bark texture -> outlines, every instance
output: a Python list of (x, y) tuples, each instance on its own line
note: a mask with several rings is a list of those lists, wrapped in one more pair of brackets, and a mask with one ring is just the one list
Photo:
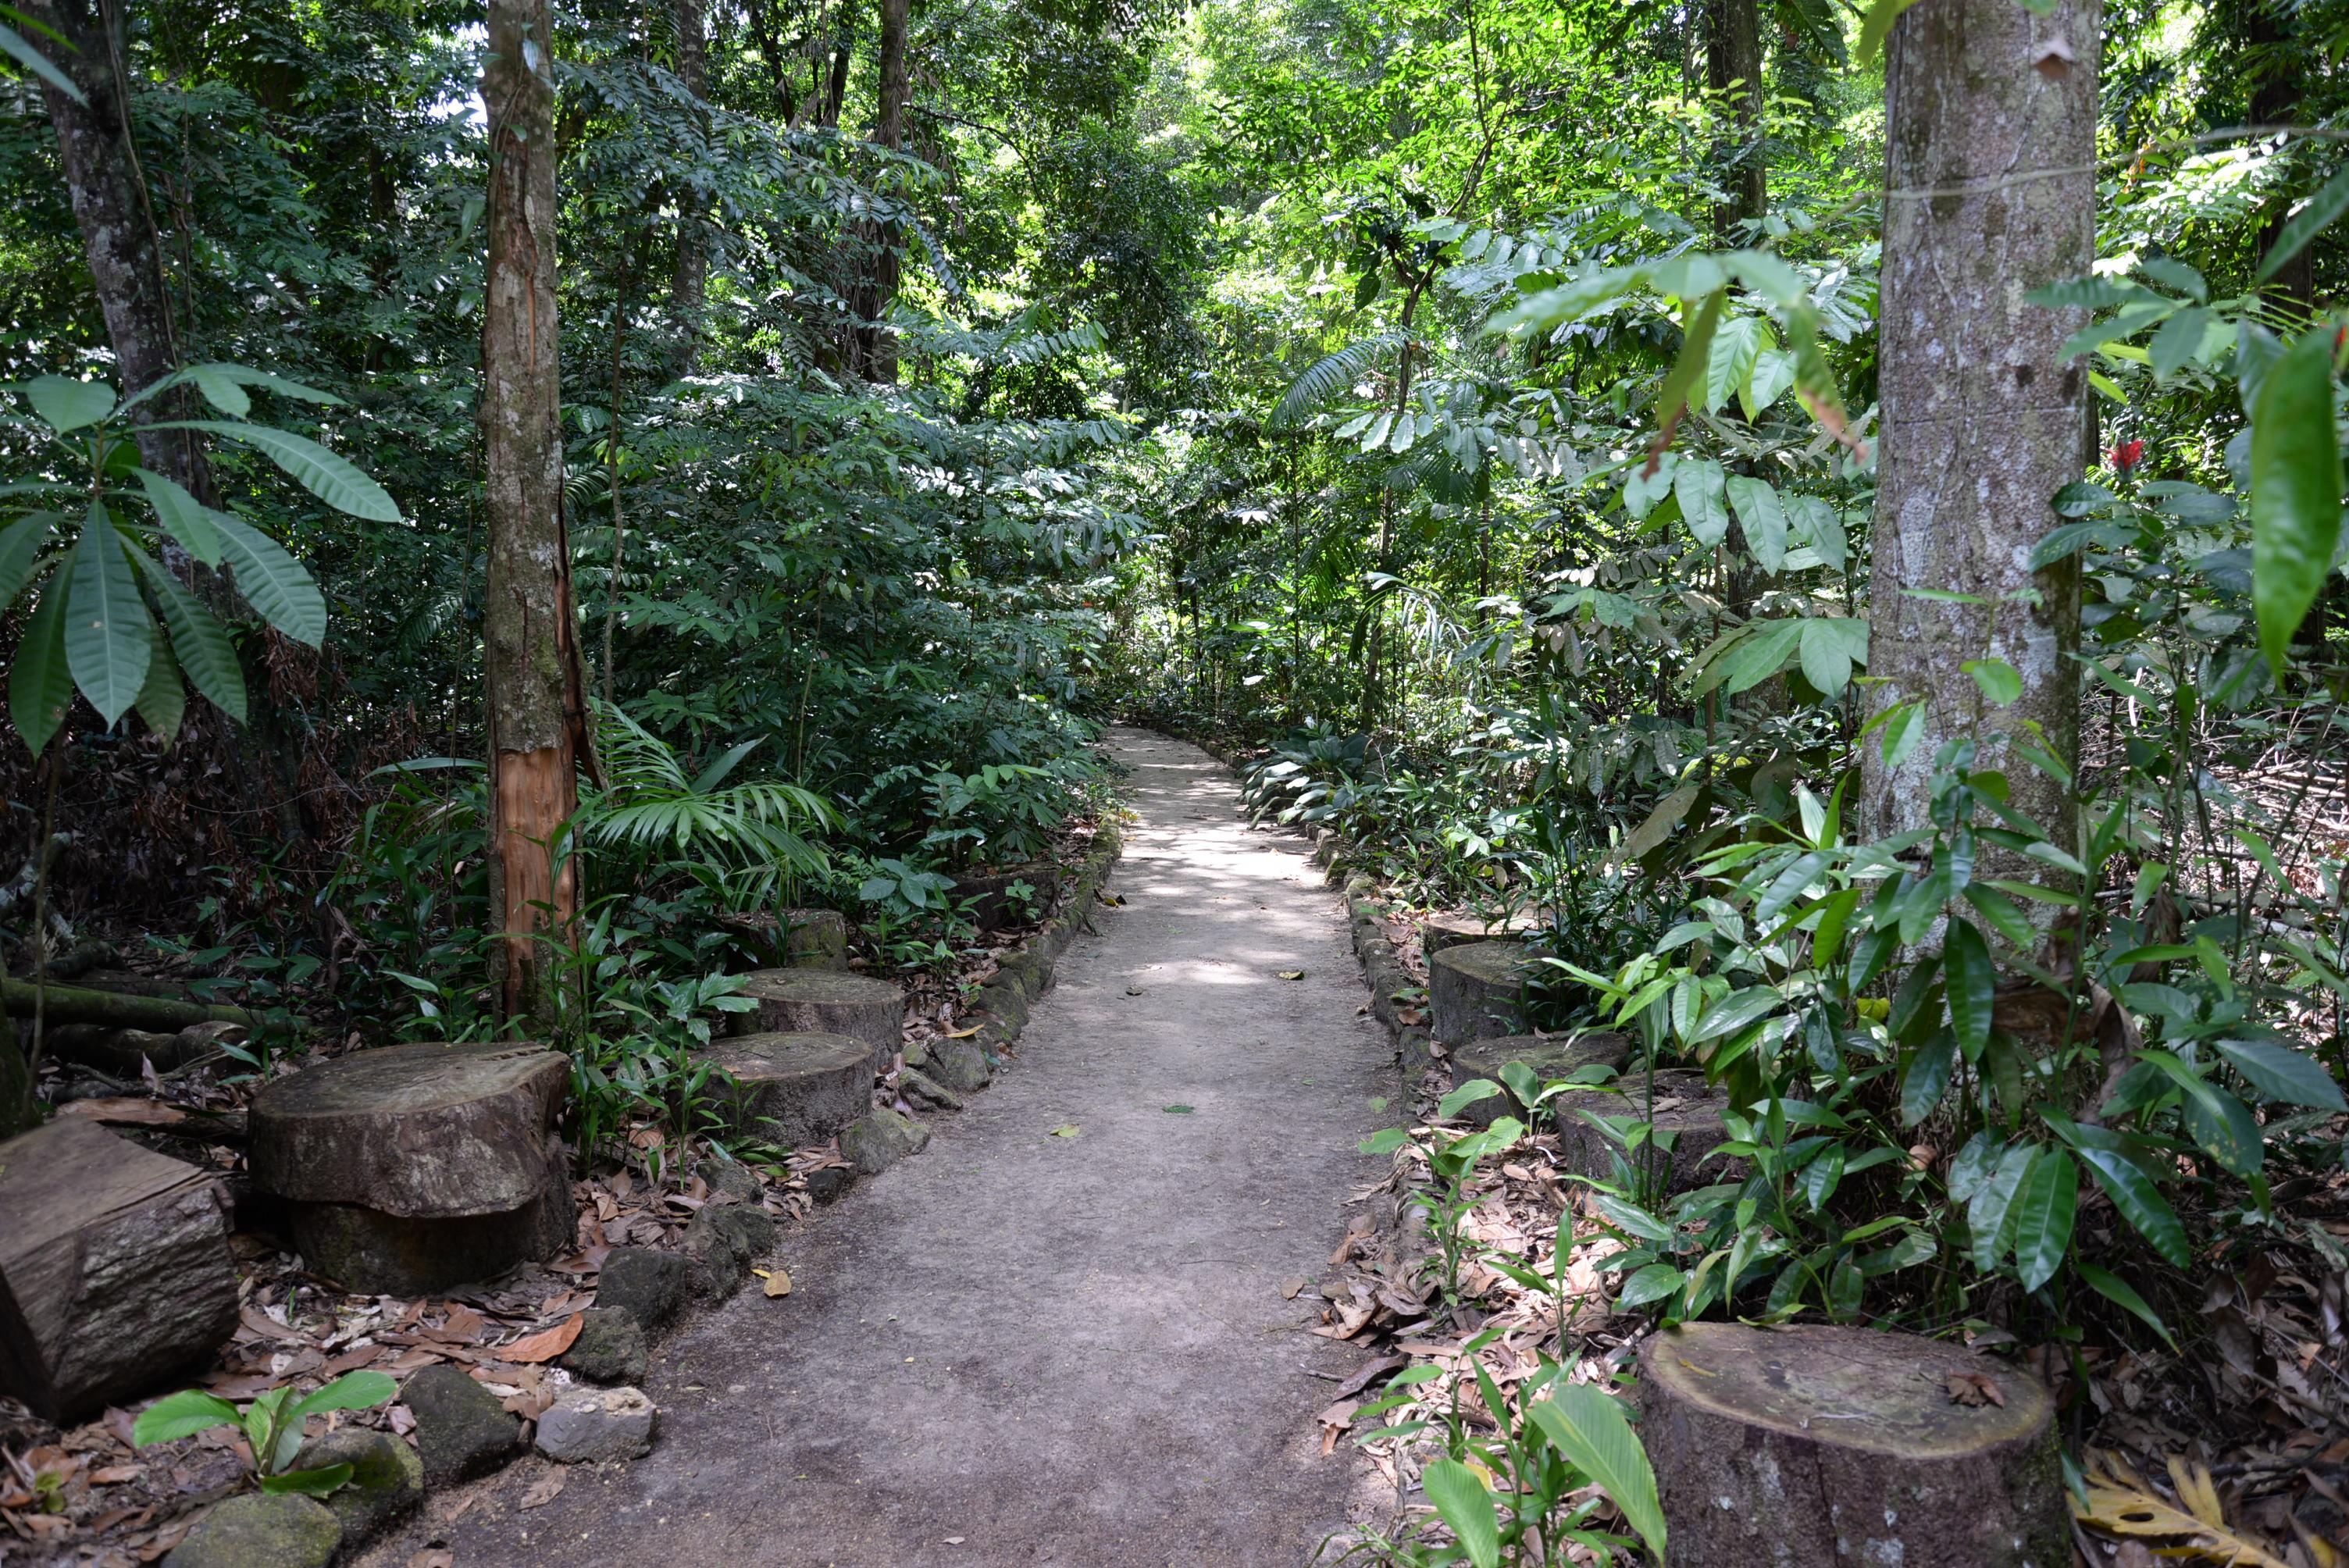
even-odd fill
[[(700, 325), (706, 304), (709, 251), (702, 221), (703, 202), (698, 191), (688, 189), (678, 194), (679, 230), (671, 285), (671, 312), (679, 341), (672, 368), (679, 378), (692, 373), (698, 346)], [(698, 101), (707, 98), (706, 31), (703, 0), (673, 0), (676, 75), (697, 101), (692, 116), (698, 132), (706, 142), (707, 122)]]
[(1759, 220), (1767, 211), (1767, 157), (1762, 142), (1764, 117), (1763, 64), (1756, 0), (1712, 0), (1707, 9), (1707, 87), (1717, 92), (1731, 92), (1729, 131), (1716, 146), (1717, 173), (1729, 199), (1715, 207), (1714, 224), (1717, 236), (1726, 243), (1735, 238), (1736, 224), (1742, 220)]
[(492, 886), (502, 930), (502, 995), (508, 1016), (553, 1012), (545, 939), (566, 933), (575, 909), (575, 878), (567, 863), (557, 872), (551, 851), (558, 829), (574, 812), (585, 724), (561, 485), (552, 62), (548, 0), (491, 0), (483, 98), (489, 112), (488, 256), (484, 289), (481, 399), (488, 543), (484, 622), (487, 719), (494, 820)]
[(1524, 1033), (1520, 1011), (1527, 965), (1527, 951), (1521, 942), (1495, 940), (1457, 944), (1447, 947), (1429, 960), (1429, 1017), (1435, 1039), (1448, 1047), (1480, 1038), (1509, 1037)]
[[(2075, 841), (2068, 790), (2013, 755), (2006, 737), (2036, 728), (2048, 750), (2070, 766), (2077, 753), (2079, 581), (2069, 562), (2035, 574), (2027, 566), (2031, 547), (2054, 522), (2050, 498), (2082, 473), (2088, 394), (2083, 367), (2059, 360), (2059, 347), (2085, 314), (2026, 304), (2029, 290), (2088, 272), (2093, 258), (2098, 0), (2068, 0), (2042, 18), (2005, 0), (1923, 0), (1896, 23), (1887, 49), (1888, 188), (1879, 331), (1881, 441), (1871, 585), (1870, 712), (1921, 698), (1924, 738), (1899, 769), (1884, 768), (1878, 747), (1863, 746), (1865, 821), (1885, 835), (1925, 822), (1933, 756), (1943, 740), (1972, 731), (1981, 739), (1980, 768), (2004, 769), (2016, 804), (2066, 849)], [(1960, 666), (1988, 653), (2006, 660), (2021, 676), (2022, 696), (2006, 709), (1990, 709)], [(1992, 601), (1989, 606), (1918, 600), (1909, 589), (1955, 590)], [(2026, 589), (2039, 594), (2036, 606), (1999, 602)]]
[(715, 1090), (736, 1133), (784, 1147), (806, 1147), (823, 1143), (870, 1110), (874, 1070), (872, 1047), (866, 1041), (841, 1035), (812, 1033), (771, 1033), (717, 1040), (699, 1056), (733, 1078), (735, 1091)]
[[(879, 323), (886, 315), (898, 285), (900, 268), (896, 226), (876, 222), (859, 226), (872, 248), (867, 270), (858, 292), (854, 311), (861, 324), (855, 329), (857, 369), (873, 381), (894, 383), (898, 377), (894, 335)], [(878, 0), (878, 63), (877, 109), (873, 142), (894, 152), (904, 148), (904, 123), (909, 91), (906, 56), (910, 0)]]
[(860, 1040), (870, 1049), (873, 1070), (885, 1070), (903, 1044), (904, 993), (895, 985), (865, 975), (805, 968), (757, 971), (745, 977), (741, 992), (758, 1001), (755, 1011), (730, 1015), (732, 1034), (833, 1034)]

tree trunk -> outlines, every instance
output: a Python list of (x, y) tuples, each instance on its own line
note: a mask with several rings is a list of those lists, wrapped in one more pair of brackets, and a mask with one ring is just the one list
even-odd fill
[[(2255, 79), (2249, 104), (2249, 121), (2255, 125), (2285, 124), (2301, 119), (2306, 84), (2301, 44), (2293, 36), (2293, 15), (2276, 0), (2240, 0), (2249, 66)], [(2261, 293), (2272, 304), (2292, 306), (2302, 313), (2313, 311), (2313, 244), (2312, 241), (2270, 279)], [(2295, 195), (2288, 191), (2272, 205), (2262, 223), (2256, 249), (2262, 261), (2287, 222)]]
[[(2094, 259), (2095, 148), (2100, 0), (2064, 0), (2051, 16), (2035, 17), (2009, 0), (1927, 0), (1901, 16), (1887, 47), (1888, 184), (1879, 334), (1881, 441), (1871, 583), (1870, 714), (1912, 699), (1923, 705), (1924, 738), (1898, 769), (1882, 766), (1880, 748), (1863, 744), (1865, 822), (1881, 835), (1925, 824), (1934, 752), (1949, 738), (1976, 734), (1982, 768), (2005, 771), (2014, 804), (2067, 851), (2077, 846), (2070, 789), (2013, 756), (2007, 737), (2036, 728), (2045, 748), (2070, 767), (2077, 756), (2079, 579), (2070, 561), (2034, 575), (2025, 566), (2031, 546), (2054, 523), (2049, 499), (2081, 474), (2089, 394), (2082, 366), (2061, 361), (2059, 347), (2084, 315), (2023, 304), (2026, 290), (2087, 273)], [(2008, 707), (1990, 710), (1960, 665), (1990, 654), (2019, 674), (2023, 695)], [(1982, 605), (1919, 600), (1909, 589), (1954, 590), (1992, 601)], [(2002, 602), (2031, 591), (2037, 604)]]
[[(679, 338), (672, 366), (678, 378), (692, 373), (707, 290), (708, 246), (702, 229), (702, 203), (698, 193), (688, 189), (678, 195), (679, 229), (671, 288), (671, 315)], [(702, 0), (673, 0), (676, 37), (676, 74), (698, 101), (694, 117), (706, 142), (707, 124), (698, 104), (707, 95), (705, 24)]]
[(1729, 198), (1714, 209), (1715, 238), (1724, 245), (1736, 242), (1739, 221), (1759, 221), (1767, 211), (1767, 157), (1763, 146), (1764, 102), (1761, 48), (1756, 0), (1711, 0), (1707, 9), (1707, 83), (1716, 92), (1729, 92), (1730, 127), (1715, 146), (1716, 172)]
[[(869, 263), (855, 303), (855, 313), (861, 324), (856, 329), (858, 368), (874, 382), (895, 383), (897, 374), (894, 339), (886, 328), (877, 325), (887, 311), (897, 286), (900, 261), (895, 225), (875, 223), (863, 226), (872, 247)], [(878, 104), (873, 142), (894, 152), (902, 150), (908, 85), (905, 49), (910, 0), (879, 0), (878, 70)]]
[(507, 1015), (551, 1016), (555, 1006), (544, 939), (567, 934), (575, 907), (575, 877), (568, 862), (555, 869), (552, 841), (574, 810), (584, 711), (562, 500), (555, 275), (555, 198), (550, 0), (489, 0), (489, 54), (482, 91), (489, 113), (488, 253), (483, 304), (481, 419), (484, 443), (488, 555), (484, 612), (486, 713), (492, 802), (493, 894), (504, 936), (500, 977)]

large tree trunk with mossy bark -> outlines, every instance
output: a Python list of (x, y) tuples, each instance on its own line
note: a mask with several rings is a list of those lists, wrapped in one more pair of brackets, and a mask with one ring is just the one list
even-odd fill
[[(694, 370), (707, 293), (709, 253), (707, 237), (703, 230), (703, 205), (698, 193), (688, 189), (678, 193), (678, 233), (671, 285), (671, 315), (678, 340), (671, 368), (681, 378)], [(705, 141), (709, 124), (700, 102), (707, 95), (707, 57), (703, 0), (673, 0), (676, 75), (696, 100), (691, 115)]]
[(565, 939), (575, 911), (575, 876), (567, 860), (556, 866), (554, 840), (576, 805), (576, 769), (586, 749), (583, 677), (578, 656), (562, 491), (555, 271), (556, 227), (550, 7), (546, 0), (491, 0), (483, 99), (489, 109), (488, 253), (483, 304), (481, 404), (488, 542), (484, 626), (488, 749), (492, 805), (492, 885), (502, 931), (500, 988), (506, 1015), (551, 1016), (555, 1006), (548, 943)]
[[(875, 382), (895, 383), (897, 374), (894, 337), (881, 324), (896, 292), (900, 272), (899, 237), (894, 226), (876, 222), (859, 226), (873, 249), (856, 301), (856, 357), (860, 372)], [(909, 92), (905, 48), (911, 0), (879, 0), (877, 111), (872, 141), (893, 152), (903, 150), (905, 116)]]
[(1762, 79), (1762, 52), (1756, 0), (1711, 0), (1706, 10), (1707, 87), (1727, 96), (1728, 124), (1715, 144), (1716, 174), (1729, 199), (1714, 207), (1715, 237), (1723, 245), (1749, 242), (1753, 236), (1737, 232), (1740, 221), (1758, 222), (1767, 211), (1767, 157), (1763, 144), (1764, 96)]
[[(1927, 822), (1933, 756), (1946, 739), (1971, 733), (1981, 745), (1976, 767), (2004, 771), (2014, 804), (2067, 851), (2075, 847), (2075, 810), (2068, 785), (2018, 757), (2013, 742), (2028, 739), (2070, 769), (2077, 755), (2079, 579), (2071, 561), (2033, 573), (2031, 548), (2054, 521), (2050, 498), (2082, 474), (2089, 392), (2083, 366), (2064, 359), (2060, 346), (2085, 315), (2026, 303), (2029, 290), (2087, 273), (2094, 258), (2098, 0), (2066, 0), (2044, 17), (2006, 0), (1926, 0), (1900, 16), (1887, 46), (1888, 169), (1879, 335), (1881, 431), (1871, 587), (1870, 715), (1912, 701), (1923, 716), (1922, 739), (1899, 766), (1887, 767), (1874, 740), (1863, 746), (1865, 823), (1875, 834), (1893, 834)], [(2016, 701), (1992, 708), (1961, 666), (1988, 655), (2005, 661), (2022, 683)], [(1914, 590), (1957, 591), (1983, 603), (1919, 599)]]

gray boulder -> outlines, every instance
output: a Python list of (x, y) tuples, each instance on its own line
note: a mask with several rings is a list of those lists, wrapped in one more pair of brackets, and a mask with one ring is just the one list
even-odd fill
[(636, 1458), (650, 1450), (657, 1413), (655, 1405), (635, 1387), (571, 1391), (559, 1398), (539, 1417), (535, 1444), (541, 1453), (560, 1463), (582, 1463)]
[(698, 1212), (686, 1231), (683, 1246), (689, 1282), (697, 1295), (717, 1301), (730, 1296), (747, 1279), (752, 1263), (773, 1247), (777, 1236), (774, 1222), (764, 1211), (740, 1205), (707, 1205)]
[(688, 1281), (688, 1265), (685, 1257), (675, 1252), (638, 1246), (614, 1247), (605, 1258), (597, 1284), (596, 1305), (627, 1311), (647, 1334), (657, 1333), (669, 1323), (682, 1304)]
[(346, 1548), (361, 1543), (420, 1504), (425, 1490), (422, 1464), (416, 1451), (391, 1432), (362, 1429), (348, 1429), (309, 1440), (295, 1456), (295, 1470), (316, 1470), (346, 1463), (351, 1467), (350, 1481), (322, 1500), (339, 1522)]
[(494, 1469), (507, 1460), (521, 1444), (521, 1423), (496, 1397), (457, 1367), (440, 1364), (412, 1375), (401, 1390), (401, 1399), (413, 1413), (423, 1472), (428, 1484), (437, 1488)]
[(595, 1306), (584, 1312), (579, 1335), (563, 1357), (563, 1365), (579, 1377), (599, 1384), (631, 1384), (642, 1381), (649, 1367), (649, 1356), (644, 1329), (630, 1312), (621, 1307)]
[(924, 1150), (932, 1136), (928, 1128), (894, 1110), (879, 1109), (842, 1131), (839, 1140), (841, 1154), (860, 1174), (875, 1175), (903, 1158)]
[(318, 1501), (298, 1494), (270, 1495), (254, 1493), (233, 1497), (216, 1505), (164, 1559), (165, 1568), (327, 1568), (340, 1545), (344, 1531), (336, 1515)]

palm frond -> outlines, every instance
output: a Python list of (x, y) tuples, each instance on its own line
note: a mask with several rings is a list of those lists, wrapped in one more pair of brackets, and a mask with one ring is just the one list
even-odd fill
[(1401, 346), (1409, 335), (1400, 331), (1387, 331), (1349, 346), (1322, 357), (1304, 372), (1281, 397), (1267, 423), (1275, 431), (1292, 428), (1313, 410), (1351, 384), (1362, 369), (1387, 351)]

